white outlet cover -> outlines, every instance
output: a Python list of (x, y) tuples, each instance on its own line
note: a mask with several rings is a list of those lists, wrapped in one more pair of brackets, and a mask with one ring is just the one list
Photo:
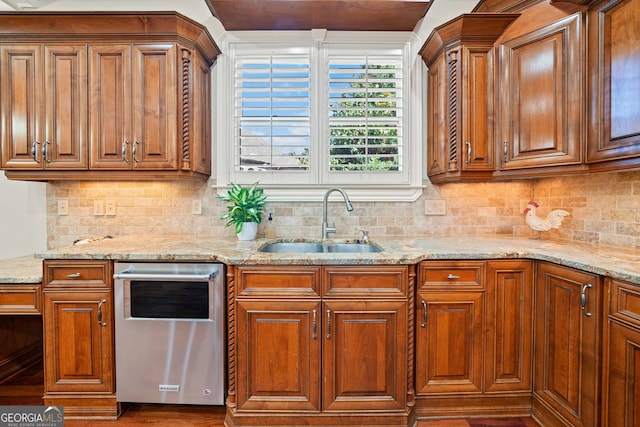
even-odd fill
[(105, 203), (105, 215), (110, 216), (115, 216), (116, 214), (116, 202), (113, 200), (107, 200)]
[(196, 199), (192, 200), (192, 214), (195, 215), (201, 215), (202, 213), (202, 204), (200, 199)]
[(60, 199), (62, 200), (58, 200), (57, 207), (59, 217), (60, 216), (64, 216), (68, 215), (68, 200), (66, 199)]

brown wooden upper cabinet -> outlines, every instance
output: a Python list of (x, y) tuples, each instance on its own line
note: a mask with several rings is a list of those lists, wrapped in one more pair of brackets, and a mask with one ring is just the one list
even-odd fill
[(608, 0), (596, 3), (588, 13), (588, 87), (590, 95), (589, 105), (587, 159), (592, 169), (614, 169), (637, 165), (640, 154), (640, 54), (640, 0)]
[(493, 45), (498, 36), (520, 15), (516, 14), (465, 14), (433, 30), (420, 52), (428, 67), (427, 88), (428, 97), (427, 112), (427, 172), (433, 182), (483, 178), (490, 178), (495, 169), (494, 154), (494, 123), (492, 119), (494, 106)]
[[(562, 174), (640, 167), (640, 48), (637, 42), (640, 25), (640, 0), (560, 1), (482, 0), (472, 13), (463, 15), (435, 29), (421, 50), (421, 54), (428, 67), (427, 90), (427, 173), (432, 182), (540, 177)], [(481, 21), (485, 26), (471, 24)]]
[(1, 68), (2, 142), (2, 167), (32, 170), (81, 170), (87, 168), (87, 89), (86, 85), (87, 67), (87, 44), (14, 43), (1, 45)]
[(528, 23), (534, 21), (539, 28), (531, 28), (525, 24), (515, 24), (505, 32), (497, 44), (498, 56), (498, 96), (497, 114), (499, 142), (498, 151), (498, 175), (513, 174), (545, 174), (544, 169), (550, 166), (564, 167), (576, 165), (580, 168), (583, 161), (581, 144), (583, 137), (582, 129), (584, 105), (582, 45), (581, 27), (582, 13), (575, 13), (568, 16), (555, 8), (543, 4), (523, 12), (522, 19)]
[(62, 14), (48, 13), (0, 14), (0, 47), (2, 63), (0, 70), (0, 105), (2, 124), (2, 165), (7, 177), (15, 179), (128, 179), (207, 178), (211, 170), (211, 145), (210, 68), (220, 52), (205, 27), (175, 12), (156, 13)]

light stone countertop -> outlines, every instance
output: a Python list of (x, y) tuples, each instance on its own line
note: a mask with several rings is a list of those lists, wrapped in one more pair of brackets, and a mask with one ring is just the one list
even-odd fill
[(36, 258), (32, 255), (17, 257), (8, 259), (0, 260), (0, 284), (37, 284), (41, 283), (42, 277), (42, 260)]
[[(127, 261), (184, 261), (223, 262), (230, 265), (275, 265), (279, 264), (298, 265), (354, 264), (359, 265), (394, 264), (414, 264), (423, 260), (492, 259), (505, 259), (524, 258), (548, 261), (601, 275), (629, 281), (640, 285), (640, 251), (602, 245), (574, 242), (538, 240), (530, 238), (492, 235), (486, 236), (445, 237), (408, 239), (372, 239), (372, 243), (382, 246), (385, 251), (377, 253), (309, 253), (299, 254), (265, 253), (257, 251), (261, 246), (272, 240), (260, 239), (248, 242), (225, 238), (190, 236), (127, 236), (93, 242), (88, 244), (58, 248), (35, 254), (35, 258), (52, 259), (107, 259)], [(295, 241), (292, 239), (275, 239), (279, 241)]]

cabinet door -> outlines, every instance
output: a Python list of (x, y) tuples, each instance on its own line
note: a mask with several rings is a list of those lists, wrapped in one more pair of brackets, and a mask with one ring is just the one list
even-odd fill
[(504, 42), (499, 45), (500, 76), (499, 101), (501, 137), (500, 158), (500, 169), (507, 170), (530, 168), (543, 166), (580, 164), (582, 160), (581, 137), (583, 86), (581, 82), (581, 14), (574, 14), (553, 24)]
[(485, 392), (522, 391), (532, 391), (532, 374), (533, 314), (533, 266), (531, 261), (523, 260), (505, 260), (487, 262), (486, 305), (487, 313), (486, 324), (485, 367)]
[(90, 65), (89, 80), (89, 87), (91, 99), (90, 116), (91, 129), (90, 133), (91, 169), (130, 169), (132, 164), (131, 149), (133, 138), (131, 126), (132, 115), (131, 108), (132, 97), (131, 90), (131, 48), (129, 44), (92, 44), (89, 49)]
[(41, 169), (43, 165), (41, 152), (43, 143), (44, 113), (43, 65), (42, 44), (6, 44), (1, 47), (1, 76), (0, 91), (2, 111), (2, 168), (32, 168)]
[(462, 129), (459, 145), (462, 155), (460, 155), (460, 169), (470, 171), (494, 171), (494, 133), (492, 116), (494, 108), (493, 97), (493, 75), (491, 46), (465, 46), (462, 50), (462, 72), (461, 101)]
[(238, 300), (237, 305), (236, 339), (238, 348), (237, 353), (237, 410), (285, 410), (316, 411), (320, 410), (320, 305), (318, 301), (252, 301)]
[(406, 301), (357, 301), (337, 300), (323, 303), (323, 410), (405, 410), (407, 383), (406, 367), (407, 363), (406, 323)]
[(176, 61), (176, 44), (151, 44), (149, 45), (133, 45), (132, 95), (133, 103), (133, 135), (131, 143), (132, 162), (133, 168), (161, 170), (176, 170), (178, 162), (177, 123), (178, 119)]
[(66, 45), (14, 44), (2, 46), (2, 118), (3, 122), (2, 167), (25, 169), (86, 169), (88, 165), (87, 156), (87, 48), (84, 44)]
[(42, 150), (44, 167), (55, 169), (84, 169), (88, 168), (87, 124), (88, 120), (87, 103), (87, 47), (84, 43), (76, 45), (45, 45), (45, 78), (44, 85), (45, 107), (45, 125)]
[[(545, 411), (544, 406), (551, 408), (575, 426), (598, 426), (600, 361), (599, 359), (602, 285), (598, 276), (558, 265), (542, 262), (538, 266), (535, 293), (536, 307), (534, 366), (534, 413), (540, 410)], [(543, 401), (544, 405), (536, 404), (536, 400)]]
[(446, 85), (447, 77), (444, 56), (440, 56), (429, 68), (427, 78), (427, 90), (428, 94), (427, 115), (427, 172), (429, 177), (432, 177), (444, 174), (447, 168), (447, 153), (446, 108)]
[(44, 332), (45, 394), (53, 392), (114, 392), (113, 339), (113, 312), (111, 292), (84, 292), (80, 290), (72, 291), (44, 291), (43, 296), (44, 303), (43, 312)]
[[(211, 76), (209, 64), (195, 52), (191, 54), (193, 61), (193, 86), (192, 90), (193, 104), (189, 124), (189, 128), (193, 127), (192, 142), (190, 155), (192, 159), (191, 169), (209, 175), (211, 172), (211, 145), (209, 142), (211, 139), (211, 124), (212, 114), (210, 106), (211, 102)], [(188, 108), (188, 104), (183, 104), (183, 109)], [(188, 83), (183, 81), (183, 85)]]
[[(623, 159), (640, 156), (640, 104), (637, 100), (640, 96), (640, 25), (640, 0), (605, 0), (590, 10), (588, 19), (589, 47), (588, 57), (590, 105), (587, 162)], [(635, 161), (631, 165), (639, 163)]]
[(419, 292), (416, 307), (416, 390), (417, 394), (442, 393), (480, 393), (482, 389), (482, 372), (483, 348), (482, 344), (483, 328), (483, 292), (466, 291), (464, 292)]
[(607, 409), (602, 424), (610, 427), (619, 426), (631, 427), (640, 425), (640, 330), (611, 321), (609, 325), (608, 386), (608, 392), (605, 396)]

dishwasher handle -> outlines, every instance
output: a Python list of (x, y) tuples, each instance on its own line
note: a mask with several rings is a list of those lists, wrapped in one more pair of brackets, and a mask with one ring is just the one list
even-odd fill
[(114, 274), (113, 278), (117, 280), (119, 279), (128, 280), (175, 280), (194, 281), (211, 280), (217, 276), (218, 272), (214, 271), (207, 274), (187, 274), (165, 273), (130, 273), (125, 271), (123, 272)]

